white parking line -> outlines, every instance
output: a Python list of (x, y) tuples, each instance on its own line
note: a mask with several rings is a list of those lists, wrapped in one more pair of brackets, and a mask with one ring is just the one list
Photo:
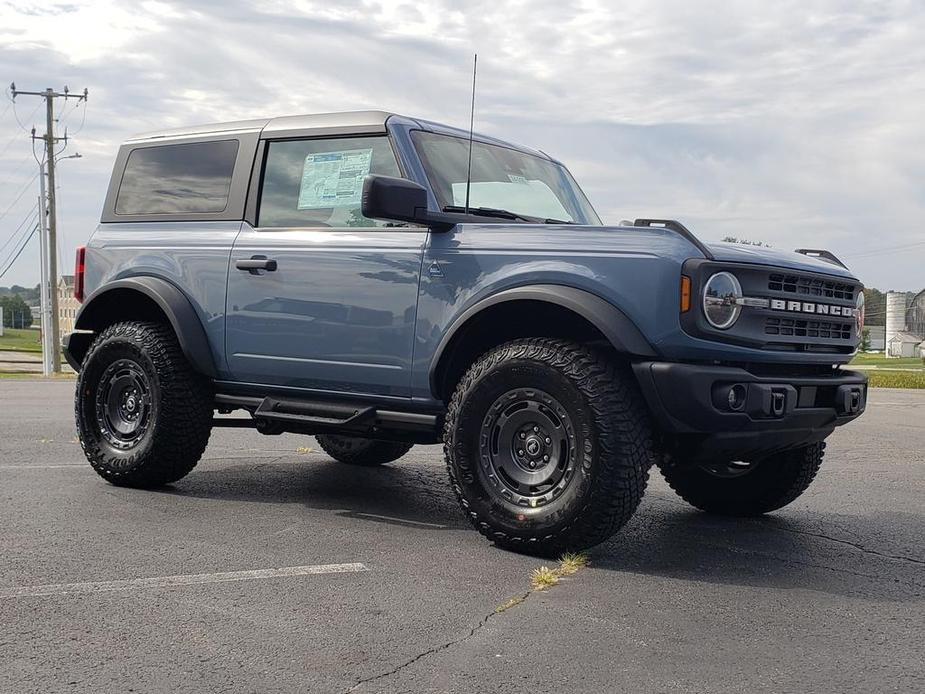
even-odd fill
[(352, 515), (356, 516), (397, 522), (407, 524), (442, 529), (444, 529), (448, 526), (439, 524), (419, 521), (383, 515), (363, 512), (352, 512)]
[(50, 584), (4, 588), (0, 588), (0, 599), (88, 593), (196, 585), (201, 584), (321, 574), (364, 572), (369, 570), (361, 563), (299, 566), (254, 570), (130, 579), (96, 582)]
[(0, 469), (48, 469), (71, 468), (89, 468), (88, 464), (80, 463), (75, 464), (38, 464), (26, 465), (27, 464), (20, 465), (0, 465)]

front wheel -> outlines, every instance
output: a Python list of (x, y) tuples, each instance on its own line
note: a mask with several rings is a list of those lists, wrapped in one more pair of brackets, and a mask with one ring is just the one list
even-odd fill
[(680, 497), (692, 505), (706, 512), (730, 516), (752, 516), (764, 514), (787, 505), (800, 496), (814, 479), (823, 460), (825, 443), (819, 442), (766, 457), (756, 461), (691, 464), (675, 459), (667, 459), (660, 463), (661, 471), (668, 483)]
[(653, 454), (647, 411), (631, 373), (607, 354), (562, 339), (530, 338), (507, 343), (488, 352), (469, 369), (457, 387), (448, 408), (444, 436), (446, 457), (451, 484), (468, 518), (478, 531), (502, 547), (545, 556), (584, 549), (606, 540), (631, 518), (643, 495)]
[(75, 397), (75, 412), (79, 440), (90, 464), (101, 477), (116, 485), (149, 488), (174, 482), (189, 473), (201, 457), (210, 436), (213, 408), (210, 384), (207, 379), (194, 371), (186, 360), (171, 329), (166, 325), (144, 322), (123, 322), (108, 327), (96, 338), (84, 360), (77, 382)]

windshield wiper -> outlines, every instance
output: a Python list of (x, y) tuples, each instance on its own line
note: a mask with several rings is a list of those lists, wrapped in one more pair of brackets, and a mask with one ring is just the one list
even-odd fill
[[(541, 219), (533, 217), (529, 217), (504, 209), (484, 207), (469, 207), (468, 212), (470, 215), (494, 217), (515, 220), (519, 220), (531, 223), (540, 223)], [(460, 213), (466, 213), (466, 208), (462, 206), (451, 205), (443, 207), (443, 212)]]

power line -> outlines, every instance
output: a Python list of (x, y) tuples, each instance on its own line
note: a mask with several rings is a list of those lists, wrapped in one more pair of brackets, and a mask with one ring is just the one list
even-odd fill
[(7, 240), (0, 248), (0, 254), (6, 248), (24, 226), (30, 221), (30, 219), (37, 216), (38, 205), (37, 204), (33, 206)]
[[(15, 101), (13, 101), (12, 110), (17, 123), (24, 132), (28, 132), (29, 130), (28, 126), (23, 125), (18, 116), (15, 105)], [(31, 119), (37, 112), (42, 104), (38, 104), (26, 119), (27, 121)]]
[(38, 173), (35, 173), (26, 183), (21, 189), (15, 198), (10, 204), (0, 215), (0, 220), (7, 215), (10, 211), (22, 197), (25, 193), (29, 186), (35, 181), (38, 176)]
[(12, 267), (38, 229), (38, 224), (32, 228), (32, 229), (12, 259), (0, 274), (1, 279)]
[(921, 242), (916, 242), (889, 247), (885, 247), (875, 248), (865, 252), (844, 255), (845, 258), (854, 258), (874, 256), (886, 254), (891, 254), (894, 252), (922, 246), (925, 246), (925, 241), (919, 241)]
[(16, 165), (10, 172), (9, 176), (4, 180), (0, 184), (0, 185), (4, 185), (12, 181), (11, 177), (18, 173), (22, 168), (25, 163), (30, 159), (30, 153), (27, 153)]

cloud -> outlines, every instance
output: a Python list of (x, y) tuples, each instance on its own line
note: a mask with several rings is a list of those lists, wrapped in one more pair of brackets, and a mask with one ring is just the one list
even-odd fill
[[(915, 289), (924, 285), (925, 247), (888, 254), (884, 249), (925, 240), (920, 221), (925, 213), (925, 153), (916, 145), (925, 113), (920, 65), (925, 64), (925, 6), (915, 2), (661, 2), (555, 1), (318, 2), (298, 0), (261, 3), (209, 0), (197, 2), (89, 2), (42, 5), (20, 1), (0, 4), (0, 74), (23, 88), (90, 87), (86, 123), (69, 147), (85, 156), (61, 166), (61, 218), (64, 265), (95, 226), (118, 143), (132, 133), (193, 123), (308, 112), (377, 107), (459, 125), (467, 124), (471, 54), (479, 51), (478, 129), (547, 151), (568, 164), (606, 221), (649, 215), (682, 219), (707, 240), (729, 235), (763, 240), (779, 247), (824, 246), (849, 259), (866, 283), (883, 288)], [(0, 152), (11, 137), (20, 137), (0, 159), (0, 213), (28, 175), (29, 140), (8, 113), (0, 119)], [(0, 224), (0, 244), (29, 209), (28, 195)], [(35, 265), (27, 252), (6, 279), (32, 283)], [(15, 112), (24, 119), (35, 105), (23, 97)], [(75, 111), (65, 124), (73, 132), (82, 113)]]

